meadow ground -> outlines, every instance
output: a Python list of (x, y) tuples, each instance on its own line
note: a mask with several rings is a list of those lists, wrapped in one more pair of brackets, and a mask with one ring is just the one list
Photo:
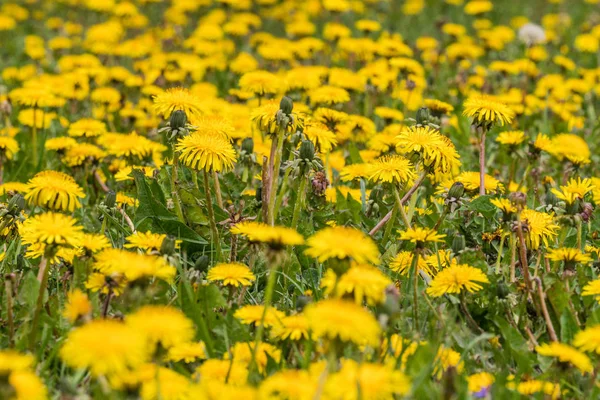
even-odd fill
[(0, 2), (0, 289), (0, 399), (284, 399), (288, 400), (339, 399), (600, 398), (600, 320), (599, 237), (596, 204), (600, 199), (598, 98), (600, 94), (600, 10), (597, 0), (511, 1), (469, 0), (5, 0)]

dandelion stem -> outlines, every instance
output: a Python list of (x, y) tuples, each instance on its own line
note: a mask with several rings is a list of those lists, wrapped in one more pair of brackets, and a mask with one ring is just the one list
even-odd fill
[(558, 342), (558, 339), (552, 323), (552, 321), (549, 315), (545, 300), (545, 296), (541, 279), (537, 277), (533, 279), (537, 284), (537, 290), (542, 312), (547, 328), (550, 339), (554, 342)]
[(213, 175), (215, 190), (216, 194), (217, 204), (219, 208), (223, 209), (223, 203), (221, 189), (219, 180), (218, 175), (216, 171), (213, 171)]
[(105, 301), (104, 301), (102, 313), (103, 318), (106, 318), (107, 316), (110, 303), (112, 296), (112, 289), (110, 288), (109, 287), (108, 292)]
[(481, 196), (485, 195), (485, 147), (486, 133), (486, 129), (482, 127), (481, 129), (480, 148), (479, 160), (480, 168), (480, 189), (479, 193)]
[(175, 208), (176, 214), (178, 218), (181, 222), (185, 224), (185, 221), (179, 197), (177, 185), (178, 183), (178, 166), (179, 162), (178, 153), (174, 151), (173, 156), (173, 162), (171, 170), (171, 192), (172, 198)]
[(283, 125), (279, 130), (276, 139), (277, 146), (276, 151), (274, 155), (274, 159), (273, 166), (271, 173), (271, 178), (269, 194), (268, 213), (269, 219), (268, 223), (273, 226), (275, 222), (275, 217), (274, 213), (277, 190), (278, 181), (281, 162), (284, 139), (285, 128)]
[(478, 332), (480, 333), (484, 333), (484, 331), (477, 323), (473, 318), (468, 309), (465, 303), (464, 298), (464, 293), (461, 293), (460, 298), (460, 303), (461, 309), (467, 320), (472, 327), (474, 329)]
[(503, 253), (504, 247), (505, 236), (501, 234), (499, 250), (498, 251), (495, 270), (496, 274), (500, 274), (501, 270), (501, 261)]
[[(421, 175), (413, 185), (403, 197), (401, 200), (402, 204), (406, 203), (423, 182), (426, 176), (426, 172), (424, 170)], [(370, 237), (374, 235), (391, 219), (393, 210), (390, 210), (377, 224), (369, 233)]]
[(13, 290), (12, 283), (14, 278), (14, 274), (5, 274), (5, 286), (7, 301), (7, 319), (9, 331), (8, 344), (10, 348), (14, 347), (13, 336), (14, 338), (14, 328), (13, 305), (13, 294), (12, 296)]
[(48, 268), (47, 262), (47, 258), (43, 255), (39, 267), (38, 280), (40, 280), (40, 283), (37, 300), (32, 321), (31, 329), (29, 337), (29, 349), (33, 352), (35, 348), (37, 338), (38, 328), (40, 317), (43, 307), (44, 299), (44, 295), (46, 291), (48, 285), (49, 273), (50, 268)]
[(305, 191), (307, 178), (303, 175), (300, 179), (297, 196), (296, 197), (296, 201), (294, 205), (293, 215), (291, 227), (292, 229), (296, 229), (298, 222), (300, 214), (301, 209), (303, 208), (303, 204), (305, 195)]
[(33, 109), (33, 116), (32, 137), (32, 165), (35, 167), (37, 163), (38, 157), (38, 149), (37, 128), (37, 104)]
[[(264, 332), (264, 324), (268, 310), (271, 306), (276, 280), (278, 265), (278, 263), (274, 263), (274, 264), (269, 273), (267, 284), (265, 291), (264, 303), (264, 307), (260, 323), (257, 327), (256, 334), (255, 342), (254, 346), (252, 350), (252, 355), (249, 367), (249, 371), (251, 372), (258, 369), (256, 358), (257, 351), (259, 346), (262, 341), (263, 336)], [(249, 380), (252, 374), (249, 374)]]
[(204, 176), (204, 187), (207, 206), (207, 210), (211, 229), (212, 237), (212, 242), (215, 247), (216, 253), (216, 258), (215, 256), (217, 262), (222, 259), (222, 252), (219, 234), (216, 223), (215, 218), (210, 190), (208, 173), (204, 168), (203, 172)]

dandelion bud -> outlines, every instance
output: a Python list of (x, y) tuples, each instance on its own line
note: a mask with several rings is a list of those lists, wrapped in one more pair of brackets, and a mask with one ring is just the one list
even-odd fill
[(458, 254), (464, 250), (466, 246), (466, 242), (464, 236), (458, 234), (454, 236), (451, 247), (453, 252), (456, 254)]
[(451, 187), (449, 190), (447, 198), (450, 200), (457, 200), (461, 198), (464, 194), (465, 188), (463, 183), (459, 182), (455, 182)]
[(242, 142), (241, 148), (243, 152), (244, 152), (247, 154), (252, 154), (254, 149), (254, 143), (253, 138), (247, 137)]
[(580, 216), (582, 219), (582, 221), (587, 223), (592, 217), (592, 216), (594, 209), (593, 205), (590, 203), (584, 202), (582, 205), (582, 210), (580, 214)]
[(497, 286), (496, 291), (498, 298), (503, 299), (507, 297), (510, 292), (507, 284), (506, 284), (503, 280), (498, 282)]
[(429, 109), (426, 107), (420, 107), (416, 114), (416, 121), (418, 125), (425, 125), (428, 121), (430, 117)]
[(558, 204), (559, 200), (555, 193), (554, 194), (551, 190), (547, 190), (545, 196), (545, 204), (550, 206), (554, 207)]
[(574, 215), (579, 213), (583, 210), (582, 206), (582, 202), (581, 200), (577, 198), (571, 203), (566, 205), (566, 212), (569, 214)]
[(210, 260), (208, 256), (204, 255), (201, 255), (196, 261), (194, 265), (194, 269), (195, 269), (202, 272), (207, 271), (209, 263)]
[(16, 194), (11, 197), (11, 198), (9, 202), (8, 207), (10, 213), (15, 216), (19, 214), (25, 207), (25, 201), (24, 197), (20, 194)]
[(302, 296), (298, 296), (296, 300), (296, 310), (299, 312), (301, 312), (307, 305), (311, 303), (312, 300), (310, 296), (300, 295)]
[(306, 160), (304, 161), (309, 162), (313, 161), (315, 154), (315, 148), (313, 143), (309, 140), (304, 140), (301, 144), (299, 154), (301, 160)]
[(116, 203), (116, 194), (114, 191), (110, 190), (106, 195), (104, 202), (105, 206), (109, 208), (114, 208)]
[(162, 245), (161, 243), (160, 253), (164, 255), (169, 255), (174, 254), (175, 248), (175, 238), (171, 235), (167, 235), (163, 240)]
[(280, 104), (280, 110), (281, 110), (283, 114), (289, 115), (292, 113), (293, 107), (293, 102), (291, 98), (287, 96), (285, 96), (281, 99)]
[(185, 127), (187, 122), (187, 117), (186, 113), (182, 110), (176, 110), (171, 113), (169, 125), (172, 130), (176, 130), (181, 129)]

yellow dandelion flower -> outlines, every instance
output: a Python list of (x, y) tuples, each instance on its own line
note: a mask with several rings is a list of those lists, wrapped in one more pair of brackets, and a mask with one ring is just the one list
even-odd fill
[[(269, 307), (266, 313), (264, 305), (247, 305), (238, 309), (233, 315), (245, 324), (250, 325), (254, 324), (259, 325), (263, 323), (265, 327), (270, 327), (279, 323), (285, 317), (284, 313), (272, 307)], [(263, 319), (263, 314), (264, 316), (264, 322)]]
[(427, 228), (419, 227), (409, 228), (404, 231), (399, 231), (400, 235), (400, 240), (404, 240), (409, 241), (418, 245), (422, 245), (429, 242), (434, 243), (443, 241), (446, 235), (444, 234), (438, 234), (435, 230)]
[(161, 234), (149, 232), (143, 232), (137, 231), (131, 235), (125, 238), (128, 243), (124, 244), (124, 248), (132, 249), (136, 248), (148, 252), (161, 250), (160, 249), (164, 240), (167, 236), (166, 234)]
[(558, 361), (570, 363), (583, 373), (591, 372), (593, 368), (592, 364), (589, 358), (583, 353), (568, 345), (562, 343), (554, 342), (548, 344), (544, 344), (536, 347), (536, 352), (541, 355), (545, 356), (558, 358)]
[(79, 289), (75, 289), (69, 293), (68, 297), (67, 302), (63, 311), (63, 315), (70, 323), (74, 323), (76, 321), (81, 317), (91, 315), (92, 309), (92, 305), (86, 294)]
[(505, 214), (517, 213), (517, 209), (515, 205), (509, 200), (505, 198), (495, 198), (497, 199), (492, 199), (491, 198), (490, 203), (494, 205), (499, 209)]
[(430, 295), (434, 297), (440, 297), (447, 293), (454, 294), (460, 294), (464, 289), (472, 293), (481, 290), (482, 286), (478, 283), (489, 283), (487, 276), (480, 269), (464, 264), (457, 264), (444, 269), (437, 274), (432, 281), (426, 291)]
[(479, 396), (484, 395), (489, 392), (490, 388), (495, 380), (494, 376), (487, 372), (482, 372), (474, 374), (467, 377), (468, 389), (470, 393), (476, 394), (479, 398)]
[(308, 247), (304, 252), (309, 256), (315, 258), (320, 262), (324, 262), (330, 259), (339, 259), (341, 260), (350, 259), (359, 264), (365, 264), (370, 263), (375, 264), (379, 264), (379, 252), (377, 247), (373, 240), (361, 231), (353, 228), (341, 226), (324, 228), (308, 238), (306, 243)]
[(14, 397), (11, 399), (18, 400), (46, 400), (48, 397), (48, 392), (41, 379), (31, 371), (15, 371), (8, 376), (8, 383), (14, 391)]
[(378, 345), (381, 329), (374, 316), (370, 314), (367, 310), (352, 302), (336, 299), (330, 299), (311, 304), (305, 308), (305, 314), (309, 322), (309, 325), (313, 334), (317, 338), (326, 338), (332, 340), (339, 339), (345, 342), (351, 342), (360, 345), (364, 344), (374, 346)]
[(372, 164), (362, 163), (354, 164), (344, 166), (340, 171), (340, 176), (342, 181), (346, 182), (356, 180), (362, 178), (367, 178), (371, 174), (371, 170)]
[(239, 263), (224, 263), (216, 265), (208, 271), (206, 279), (211, 282), (220, 282), (225, 286), (232, 286), (236, 287), (243, 286), (250, 286), (255, 281), (256, 277), (247, 266)]
[(331, 106), (337, 104), (341, 104), (350, 101), (350, 96), (348, 92), (343, 88), (325, 85), (310, 91), (310, 98), (311, 104), (316, 105), (322, 105)]
[(94, 137), (104, 135), (107, 131), (106, 126), (104, 122), (93, 119), (85, 118), (77, 121), (73, 123), (69, 126), (68, 132), (69, 136), (74, 137)]
[(21, 240), (23, 244), (33, 246), (40, 246), (42, 255), (47, 248), (72, 248), (77, 247), (81, 244), (82, 236), (82, 227), (78, 225), (76, 220), (70, 216), (62, 214), (50, 212), (45, 213), (30, 217), (24, 222), (20, 228)]
[(127, 285), (127, 281), (123, 274), (117, 273), (113, 273), (105, 274), (97, 272), (94, 272), (89, 275), (84, 287), (93, 292), (98, 292), (104, 294), (110, 293), (116, 296), (120, 296), (123, 292)]
[(583, 351), (590, 352), (594, 352), (600, 355), (600, 325), (596, 325), (592, 326), (588, 326), (583, 330), (578, 332), (575, 336), (573, 341), (573, 345)]
[(553, 399), (558, 399), (561, 395), (561, 390), (560, 385), (550, 382), (539, 380), (531, 379), (525, 381), (519, 382), (516, 386), (510, 382), (506, 387), (512, 388), (522, 395), (527, 396), (532, 396), (539, 393), (542, 393), (549, 396)]
[(404, 128), (397, 137), (396, 149), (402, 153), (416, 153), (420, 154), (424, 165), (443, 172), (448, 172), (460, 165), (459, 156), (452, 142), (446, 137), (440, 134), (440, 132), (428, 126), (416, 126), (414, 127)]
[(239, 223), (232, 227), (230, 231), (232, 234), (241, 235), (248, 239), (250, 242), (257, 243), (264, 243), (275, 249), (280, 249), (286, 246), (292, 246), (304, 244), (304, 238), (296, 231), (290, 228), (279, 226), (270, 226), (266, 224), (250, 221), (244, 221), (246, 222)]
[(63, 345), (60, 350), (60, 356), (68, 366), (79, 369), (88, 369), (93, 376), (121, 374), (132, 368), (142, 365), (150, 356), (145, 335), (139, 330), (120, 322), (109, 320), (96, 320), (73, 330), (68, 334)]
[(443, 372), (450, 368), (456, 368), (457, 372), (460, 373), (464, 370), (464, 362), (461, 361), (461, 354), (450, 348), (448, 348), (442, 345), (438, 350), (435, 360), (436, 366), (434, 370), (434, 374), (438, 379), (442, 377)]
[(14, 155), (19, 151), (19, 147), (18, 143), (14, 138), (7, 136), (0, 136), (0, 159), (4, 158), (7, 160), (13, 159)]
[(313, 142), (317, 151), (324, 153), (329, 153), (336, 146), (338, 142), (334, 133), (331, 131), (324, 125), (319, 123), (315, 124), (310, 124), (305, 127), (304, 132), (308, 139)]
[(167, 355), (166, 360), (176, 362), (183, 361), (186, 363), (191, 363), (199, 359), (207, 359), (205, 344), (201, 342), (191, 342), (189, 343), (180, 343), (175, 345), (169, 349)]
[(246, 384), (248, 373), (248, 365), (234, 358), (233, 363), (229, 360), (209, 359), (197, 368), (196, 372), (200, 379), (210, 382), (212, 381), (225, 383), (226, 381), (228, 385), (237, 386)]
[(226, 171), (232, 169), (236, 161), (236, 153), (229, 140), (221, 136), (211, 135), (206, 135), (195, 132), (178, 141), (175, 147), (176, 151), (180, 152), (181, 161), (187, 166), (198, 170), (215, 171)]
[(77, 142), (74, 138), (70, 137), (58, 137), (54, 138), (50, 138), (46, 140), (45, 145), (45, 149), (53, 151), (62, 152), (73, 146), (77, 144)]
[(546, 255), (547, 258), (553, 261), (562, 261), (566, 263), (588, 263), (592, 261), (591, 255), (582, 252), (576, 248), (571, 248), (561, 247), (563, 248), (549, 249)]
[(166, 306), (150, 306), (143, 306), (134, 313), (126, 316), (125, 321), (127, 325), (142, 333), (149, 340), (145, 343), (150, 345), (151, 349), (156, 345), (160, 344), (164, 348), (169, 349), (180, 344), (189, 342), (195, 337), (195, 331), (193, 322), (185, 316), (183, 312), (177, 308)]
[(60, 210), (73, 212), (77, 208), (82, 207), (79, 198), (85, 197), (83, 190), (75, 181), (72, 177), (61, 172), (55, 171), (43, 171), (38, 173), (28, 181), (28, 191), (24, 198), (31, 204), (55, 210)]
[(501, 144), (511, 146), (515, 146), (521, 144), (525, 139), (525, 133), (522, 131), (503, 131), (497, 136), (496, 141)]
[(202, 115), (201, 101), (198, 97), (185, 88), (177, 87), (176, 88), (167, 89), (167, 90), (154, 96), (154, 109), (156, 113), (164, 118), (169, 118), (172, 112), (176, 110), (184, 111), (188, 117), (197, 116)]
[(415, 177), (415, 171), (413, 166), (409, 160), (401, 156), (385, 156), (370, 164), (369, 170), (369, 180), (380, 183), (385, 182), (399, 184), (405, 184), (413, 181)]
[(86, 163), (94, 164), (103, 159), (107, 154), (100, 148), (92, 144), (86, 143), (78, 143), (66, 149), (62, 159), (67, 166), (72, 167), (81, 166)]
[(262, 70), (258, 70), (245, 73), (239, 80), (239, 86), (244, 91), (251, 92), (260, 97), (261, 97), (267, 94), (276, 94), (282, 92), (286, 89), (286, 85), (283, 79), (270, 72)]
[(358, 264), (351, 267), (339, 279), (333, 270), (327, 270), (321, 282), (321, 287), (325, 288), (325, 295), (337, 297), (344, 297), (348, 295), (354, 298), (355, 302), (360, 305), (364, 300), (370, 305), (380, 304), (384, 302), (385, 298), (385, 291), (386, 287), (392, 284), (391, 280), (378, 269), (370, 265), (362, 265)]
[(139, 279), (148, 278), (157, 278), (171, 283), (176, 273), (176, 269), (172, 266), (162, 257), (146, 254), (141, 254), (113, 248), (108, 248), (95, 255), (96, 262), (92, 265), (96, 270), (106, 275), (115, 274), (119, 274), (125, 276), (128, 281), (132, 282)]
[(424, 99), (424, 106), (427, 107), (435, 116), (447, 115), (453, 112), (455, 108), (451, 104), (435, 99)]
[(33, 356), (29, 354), (22, 354), (14, 350), (0, 350), (0, 375), (5, 375), (15, 371), (22, 371), (31, 369), (34, 366), (35, 360)]
[(558, 225), (554, 224), (552, 215), (530, 209), (526, 209), (521, 212), (521, 221), (527, 225), (526, 240), (527, 247), (532, 250), (538, 249), (541, 243), (547, 246), (549, 240), (557, 236), (559, 227)]
[(468, 98), (465, 102), (464, 105), (463, 115), (472, 118), (473, 124), (488, 127), (492, 125), (509, 125), (514, 118), (515, 114), (513, 110), (506, 105), (487, 95), (477, 95)]
[(578, 200), (583, 200), (584, 196), (595, 189), (595, 185), (593, 184), (591, 179), (587, 178), (583, 179), (579, 177), (578, 178), (570, 178), (567, 184), (568, 185), (560, 186), (560, 190), (552, 187), (552, 192), (560, 199), (564, 200), (567, 204), (571, 204)]
[(313, 377), (308, 371), (302, 370), (281, 370), (269, 376), (260, 384), (259, 393), (259, 398), (268, 399), (273, 399), (277, 398), (286, 399), (311, 399), (318, 390), (318, 380)]
[[(389, 266), (392, 271), (399, 273), (404, 276), (408, 275), (413, 261), (414, 253), (410, 251), (401, 251), (392, 259)], [(438, 266), (434, 267), (425, 262), (424, 258), (418, 257), (417, 264), (418, 270), (426, 273), (430, 276), (434, 276), (437, 271), (437, 267)]]
[(598, 279), (588, 283), (583, 289), (582, 294), (584, 296), (595, 296), (596, 300), (600, 303), (600, 279)]
[(309, 338), (309, 325), (308, 320), (304, 314), (293, 315), (284, 317), (272, 326), (271, 336), (280, 340), (288, 340), (297, 341)]

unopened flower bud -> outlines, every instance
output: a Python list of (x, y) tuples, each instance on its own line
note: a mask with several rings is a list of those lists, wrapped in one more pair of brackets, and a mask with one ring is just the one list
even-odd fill
[(296, 310), (299, 312), (301, 312), (307, 305), (311, 303), (311, 297), (303, 295), (299, 296), (298, 296), (296, 300)]
[(301, 160), (305, 160), (308, 162), (313, 161), (315, 154), (315, 148), (313, 143), (309, 140), (304, 140), (301, 144), (299, 152), (299, 155)]
[(454, 254), (458, 254), (462, 252), (465, 248), (466, 247), (466, 243), (465, 239), (463, 235), (458, 234), (454, 236), (451, 247)]
[(195, 269), (202, 272), (207, 271), (210, 260), (208, 256), (206, 255), (201, 255), (196, 261), (194, 265), (194, 269)]
[(174, 254), (175, 248), (175, 243), (176, 245), (175, 238), (171, 235), (167, 235), (163, 240), (162, 245), (161, 243), (160, 253), (164, 255), (170, 255)]
[(252, 154), (254, 149), (254, 143), (253, 138), (249, 137), (246, 137), (242, 142), (241, 149), (247, 154)]
[(287, 96), (283, 96), (280, 102), (280, 109), (284, 114), (289, 115), (292, 113), (293, 107), (293, 102), (291, 98)]
[(171, 130), (181, 129), (185, 127), (187, 122), (187, 117), (186, 113), (182, 110), (176, 110), (171, 113), (169, 126), (170, 125)]
[(419, 108), (416, 114), (416, 121), (418, 125), (425, 125), (428, 121), (430, 117), (429, 109), (426, 107), (423, 107)]
[(520, 192), (511, 192), (508, 197), (510, 201), (514, 204), (518, 206), (522, 206), (526, 205), (526, 196), (524, 193)]
[(114, 208), (116, 203), (116, 193), (112, 190), (110, 190), (106, 195), (104, 202), (105, 206), (109, 208)]
[(456, 200), (461, 198), (464, 194), (465, 188), (463, 183), (459, 182), (455, 182), (451, 187), (449, 190), (447, 198), (450, 199), (454, 199)]

